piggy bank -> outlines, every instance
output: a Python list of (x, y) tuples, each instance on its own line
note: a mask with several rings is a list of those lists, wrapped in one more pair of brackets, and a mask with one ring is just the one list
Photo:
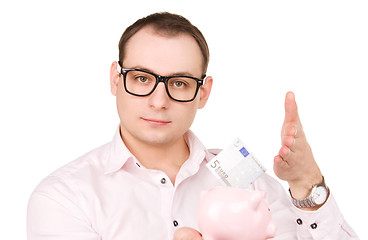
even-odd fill
[(198, 224), (204, 240), (262, 240), (274, 237), (276, 229), (276, 225), (272, 220), (271, 212), (265, 198), (265, 192), (256, 190), (252, 191), (250, 190), (232, 187), (218, 187), (202, 192), (198, 209)]

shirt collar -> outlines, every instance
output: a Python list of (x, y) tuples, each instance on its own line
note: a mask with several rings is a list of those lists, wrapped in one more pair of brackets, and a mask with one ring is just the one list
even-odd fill
[(118, 170), (130, 159), (134, 159), (133, 155), (128, 149), (125, 145), (121, 137), (120, 132), (120, 127), (118, 127), (112, 140), (110, 144), (109, 155), (108, 160), (105, 166), (104, 174), (107, 174), (112, 173)]
[[(135, 160), (135, 157), (133, 155), (125, 145), (121, 137), (120, 132), (120, 127), (118, 127), (112, 140), (110, 144), (109, 155), (106, 164), (104, 168), (104, 174), (112, 173), (118, 170), (129, 160)], [(188, 160), (191, 164), (200, 165), (204, 159), (208, 162), (214, 155), (213, 153), (209, 152), (201, 142), (190, 129), (184, 136), (190, 151), (190, 155)]]
[(208, 151), (207, 149), (198, 138), (190, 129), (184, 136), (187, 144), (190, 151), (190, 155), (188, 160), (190, 160), (194, 163), (199, 165), (204, 159), (208, 162), (208, 161), (212, 159), (213, 155), (213, 154)]

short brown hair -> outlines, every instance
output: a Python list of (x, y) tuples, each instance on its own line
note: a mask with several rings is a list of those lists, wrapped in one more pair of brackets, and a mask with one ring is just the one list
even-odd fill
[(203, 56), (203, 75), (207, 74), (206, 73), (209, 61), (209, 49), (206, 41), (204, 37), (197, 27), (193, 25), (185, 18), (179, 15), (166, 12), (152, 14), (138, 20), (126, 29), (122, 35), (119, 42), (119, 60), (122, 65), (125, 54), (125, 47), (129, 39), (142, 28), (148, 25), (154, 27), (155, 30), (160, 33), (166, 34), (170, 36), (175, 36), (181, 33), (186, 33), (190, 35), (195, 39), (199, 46)]

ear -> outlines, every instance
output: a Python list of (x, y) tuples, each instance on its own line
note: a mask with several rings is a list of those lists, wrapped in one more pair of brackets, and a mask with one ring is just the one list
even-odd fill
[(110, 69), (110, 81), (111, 93), (115, 96), (116, 96), (118, 87), (119, 78), (120, 74), (117, 70), (117, 64), (119, 64), (115, 61), (114, 61), (111, 66)]
[(212, 87), (213, 79), (211, 76), (207, 76), (205, 79), (205, 82), (203, 86), (201, 86), (200, 91), (200, 97), (198, 109), (202, 109), (206, 104), (211, 92)]

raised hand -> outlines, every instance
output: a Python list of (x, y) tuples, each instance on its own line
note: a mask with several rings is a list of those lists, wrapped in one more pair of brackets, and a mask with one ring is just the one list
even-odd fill
[(282, 145), (278, 154), (274, 159), (274, 171), (277, 177), (288, 182), (293, 197), (297, 199), (303, 199), (309, 195), (313, 185), (320, 183), (322, 180), (322, 174), (313, 156), (312, 151), (306, 139), (301, 122), (299, 117), (297, 105), (295, 100), (295, 96), (293, 92), (287, 92), (285, 100), (285, 119), (282, 127), (281, 136), (281, 141)]

